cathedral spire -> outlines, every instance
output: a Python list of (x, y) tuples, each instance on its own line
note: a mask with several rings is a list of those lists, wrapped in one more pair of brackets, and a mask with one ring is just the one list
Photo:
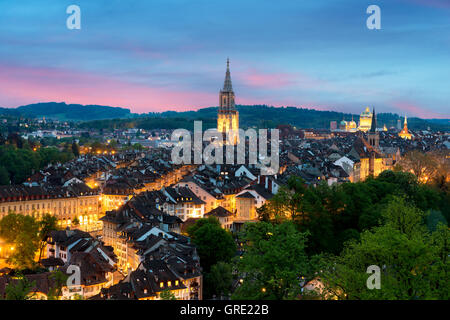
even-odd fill
[(373, 108), (372, 117), (372, 119), (370, 131), (371, 133), (375, 133), (376, 131), (377, 124), (376, 119), (375, 108)]
[(237, 134), (239, 127), (239, 114), (235, 107), (235, 97), (232, 86), (229, 63), (229, 58), (227, 58), (227, 66), (224, 84), (223, 88), (220, 92), (219, 97), (219, 106), (217, 122), (217, 130), (224, 134), (231, 133), (231, 136), (226, 138), (229, 139), (226, 143), (237, 144), (239, 140)]
[(223, 92), (231, 92), (233, 91), (231, 79), (229, 64), (229, 58), (227, 58), (227, 67), (225, 79), (224, 83)]

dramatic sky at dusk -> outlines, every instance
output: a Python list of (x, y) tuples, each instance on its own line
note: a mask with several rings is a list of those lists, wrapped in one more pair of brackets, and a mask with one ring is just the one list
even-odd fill
[[(230, 56), (233, 85), (237, 104), (267, 104), (277, 106), (294, 106), (359, 113), (367, 106), (375, 106), (378, 112), (392, 112), (427, 118), (450, 118), (450, 0), (220, 0), (19, 0), (0, 0), (0, 107), (15, 107), (30, 103), (51, 101), (86, 104), (97, 104), (126, 107), (137, 113), (154, 111), (198, 109), (218, 105), (218, 92), (223, 84), (227, 57)], [(66, 7), (74, 3), (81, 7), (81, 30), (67, 30), (66, 25)], [(366, 26), (366, 8), (374, 3), (381, 7), (381, 30), (368, 30)]]

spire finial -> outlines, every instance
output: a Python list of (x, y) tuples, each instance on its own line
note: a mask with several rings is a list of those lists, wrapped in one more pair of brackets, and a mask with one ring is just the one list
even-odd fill
[(233, 91), (232, 86), (230, 71), (229, 66), (229, 58), (227, 58), (227, 66), (225, 78), (223, 90), (225, 92), (231, 92)]
[(375, 109), (373, 106), (372, 119), (370, 131), (371, 133), (375, 133), (376, 131), (377, 124), (376, 120), (376, 116)]

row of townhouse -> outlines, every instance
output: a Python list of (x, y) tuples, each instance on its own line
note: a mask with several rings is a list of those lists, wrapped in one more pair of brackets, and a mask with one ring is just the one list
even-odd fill
[(73, 226), (73, 222), (75, 218), (79, 221), (78, 227), (84, 230), (89, 231), (101, 229), (101, 225), (98, 221), (101, 214), (98, 190), (91, 189), (85, 184), (81, 182), (74, 182), (66, 184), (62, 187), (50, 185), (35, 186), (25, 185), (0, 186), (0, 219), (9, 213), (14, 213), (32, 216), (38, 219), (42, 218), (46, 214), (50, 214), (56, 216), (61, 227)]
[[(181, 218), (185, 214), (180, 212), (180, 208), (191, 209), (188, 204), (194, 201), (195, 195), (187, 189), (181, 188), (167, 188), (159, 191), (144, 192), (134, 197), (118, 209), (107, 212), (101, 219), (103, 223), (102, 239), (106, 245), (112, 247), (117, 257), (117, 266), (119, 270), (128, 276), (122, 282), (102, 292), (96, 299), (159, 299), (162, 291), (169, 290), (180, 299), (201, 299), (202, 276), (198, 257), (195, 247), (191, 245), (189, 239), (179, 234), (183, 222)], [(148, 267), (155, 264), (162, 264), (161, 267)], [(172, 267), (169, 261), (174, 261)], [(183, 270), (178, 269), (183, 266)], [(201, 209), (200, 214), (204, 213)]]
[(175, 186), (187, 188), (193, 192), (196, 196), (205, 202), (205, 212), (204, 216), (212, 216), (216, 217), (225, 229), (236, 230), (240, 228), (242, 224), (248, 221), (255, 221), (258, 219), (256, 210), (277, 193), (279, 188), (283, 184), (278, 180), (276, 176), (261, 176), (258, 171), (254, 167), (250, 168), (244, 165), (238, 166), (230, 166), (207, 167), (209, 166), (200, 167), (196, 172), (182, 180)]
[(144, 192), (134, 197), (125, 204), (116, 210), (109, 211), (100, 219), (103, 223), (103, 240), (106, 245), (112, 246), (118, 257), (118, 266), (126, 272), (136, 267), (135, 260), (130, 252), (134, 252), (132, 245), (133, 241), (140, 238), (142, 232), (149, 231), (145, 228), (157, 227), (167, 233), (173, 232), (179, 233), (184, 219), (194, 217), (199, 218), (204, 216), (204, 203), (199, 199), (187, 188), (167, 188), (159, 191)]
[(145, 159), (139, 159), (134, 166), (130, 165), (129, 167), (120, 169), (110, 173), (108, 178), (102, 187), (102, 207), (104, 212), (116, 209), (137, 194), (146, 191), (154, 191), (171, 186), (178, 182), (185, 176), (191, 172), (194, 166), (186, 165), (173, 165), (167, 162), (154, 161), (150, 163), (140, 163)]
[(132, 266), (124, 279), (117, 284), (102, 290), (100, 294), (91, 299), (109, 299), (116, 300), (120, 299), (153, 300), (159, 300), (163, 291), (169, 291), (179, 300), (202, 300), (203, 279), (200, 261), (195, 246), (191, 245), (189, 239), (176, 233), (163, 231), (157, 227), (143, 226), (134, 237), (130, 237), (127, 241), (131, 244), (130, 253)]
[(78, 230), (67, 230), (52, 231), (47, 238), (47, 258), (40, 262), (51, 271), (57, 269), (68, 275), (76, 273), (75, 280), (62, 288), (62, 295), (59, 299), (70, 300), (80, 296), (84, 298), (89, 298), (99, 293), (102, 288), (109, 287), (114, 284), (114, 272), (116, 268), (117, 259), (111, 247), (104, 246), (102, 242), (92, 237), (89, 233)]

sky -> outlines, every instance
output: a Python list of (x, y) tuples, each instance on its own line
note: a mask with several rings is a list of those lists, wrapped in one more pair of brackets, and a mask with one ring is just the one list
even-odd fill
[[(276, 106), (292, 106), (355, 113), (361, 113), (366, 106), (375, 107), (377, 112), (389, 112), (424, 118), (450, 118), (450, 0), (168, 0), (0, 0), (0, 107), (14, 107), (39, 102), (58, 102), (107, 105), (128, 108), (137, 113), (193, 110), (218, 105), (218, 94), (223, 84), (228, 56), (237, 104), (264, 104)], [(66, 25), (68, 5), (77, 4), (81, 10), (81, 30), (69, 30)], [(381, 10), (381, 30), (369, 30), (366, 25), (368, 5), (377, 4)]]

